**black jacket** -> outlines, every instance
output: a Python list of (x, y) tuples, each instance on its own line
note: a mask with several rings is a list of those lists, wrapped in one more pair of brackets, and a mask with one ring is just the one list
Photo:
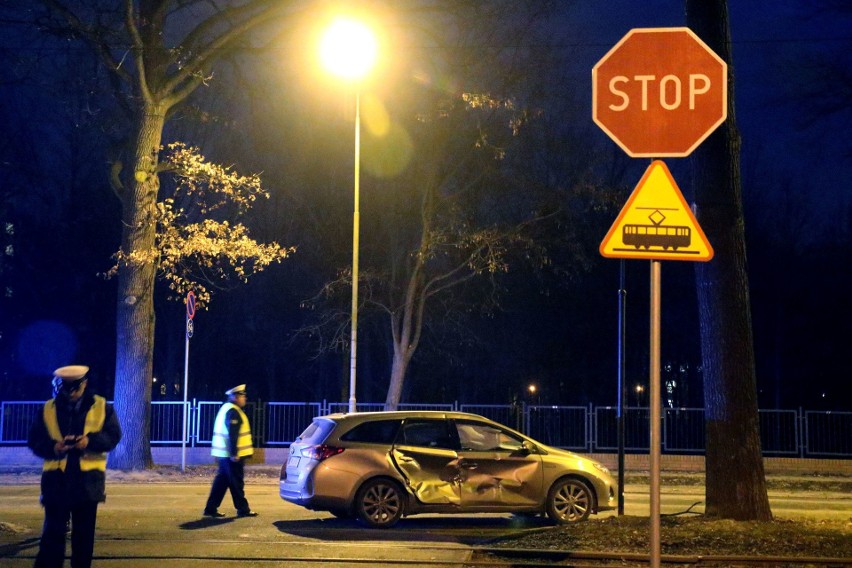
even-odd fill
[[(84, 472), (80, 470), (80, 461), (81, 451), (73, 449), (68, 452), (65, 471), (55, 470), (43, 472), (41, 483), (42, 503), (71, 504), (82, 501), (105, 501), (105, 473), (97, 470)], [(61, 396), (56, 398), (56, 410), (59, 427), (63, 436), (71, 435), (76, 436), (82, 435), (86, 416), (94, 401), (94, 395), (87, 390), (83, 394), (77, 404), (71, 404)], [(122, 435), (118, 420), (112, 407), (106, 405), (104, 425), (100, 431), (90, 433), (87, 449), (93, 452), (109, 452), (117, 445)], [(28, 440), (28, 446), (36, 456), (46, 460), (58, 459), (54, 451), (55, 441), (50, 437), (41, 411), (37, 415), (30, 429)]]

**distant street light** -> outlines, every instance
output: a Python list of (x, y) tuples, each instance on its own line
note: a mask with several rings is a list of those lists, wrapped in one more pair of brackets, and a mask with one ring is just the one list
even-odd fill
[(358, 312), (359, 238), (360, 214), (359, 207), (360, 179), (360, 81), (374, 65), (378, 51), (376, 37), (368, 27), (357, 21), (345, 19), (338, 19), (331, 24), (322, 37), (320, 45), (320, 57), (325, 67), (333, 74), (354, 83), (356, 96), (355, 131), (353, 236), (350, 369), (349, 412), (356, 413), (357, 318)]
[(642, 402), (642, 396), (645, 390), (643, 385), (639, 384), (635, 385), (635, 390), (637, 402), (637, 407), (640, 407)]
[[(528, 387), (528, 391), (530, 396), (530, 402), (532, 403), (535, 396), (536, 404), (540, 404), (540, 394), (536, 385), (531, 383)], [(539, 395), (536, 397), (537, 393)]]

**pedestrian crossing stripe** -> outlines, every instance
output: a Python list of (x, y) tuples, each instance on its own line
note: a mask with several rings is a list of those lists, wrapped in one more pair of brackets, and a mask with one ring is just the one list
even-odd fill
[(663, 161), (654, 160), (647, 169), (599, 247), (602, 256), (612, 258), (699, 261), (709, 261), (715, 253), (667, 167)]

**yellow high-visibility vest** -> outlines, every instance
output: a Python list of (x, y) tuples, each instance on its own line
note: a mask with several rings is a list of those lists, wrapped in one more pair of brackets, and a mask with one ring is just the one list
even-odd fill
[(228, 424), (226, 424), (226, 416), (229, 410), (233, 409), (237, 411), (241, 418), (241, 422), (237, 442), (237, 457), (245, 457), (253, 455), (253, 447), (251, 437), (250, 425), (247, 417), (241, 408), (233, 403), (227, 402), (220, 409), (215, 420), (214, 427), (211, 454), (216, 457), (230, 457), (229, 442), (229, 433)]
[[(103, 427), (105, 421), (106, 399), (94, 394), (94, 402), (86, 414), (83, 434), (87, 435), (92, 432), (99, 432)], [(45, 403), (43, 411), (43, 419), (48, 433), (53, 440), (59, 442), (63, 441), (63, 436), (59, 427), (56, 408), (55, 399), (51, 399)], [(89, 471), (93, 470), (106, 471), (107, 455), (103, 452), (94, 452), (85, 449), (80, 458), (80, 471)], [(44, 461), (43, 471), (59, 470), (64, 472), (67, 464), (67, 455), (59, 459)]]

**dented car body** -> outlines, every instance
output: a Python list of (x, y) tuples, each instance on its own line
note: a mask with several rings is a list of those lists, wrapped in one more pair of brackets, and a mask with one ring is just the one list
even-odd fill
[(341, 518), (355, 517), (372, 527), (390, 527), (404, 516), (422, 513), (456, 513), (505, 512), (523, 514), (545, 514), (558, 523), (570, 523), (585, 520), (589, 514), (614, 508), (614, 481), (606, 468), (594, 461), (561, 449), (549, 447), (503, 425), (480, 416), (461, 412), (404, 411), (328, 415), (315, 418), (291, 446), (287, 461), (281, 468), (280, 495), (284, 500), (315, 510), (328, 511)]

